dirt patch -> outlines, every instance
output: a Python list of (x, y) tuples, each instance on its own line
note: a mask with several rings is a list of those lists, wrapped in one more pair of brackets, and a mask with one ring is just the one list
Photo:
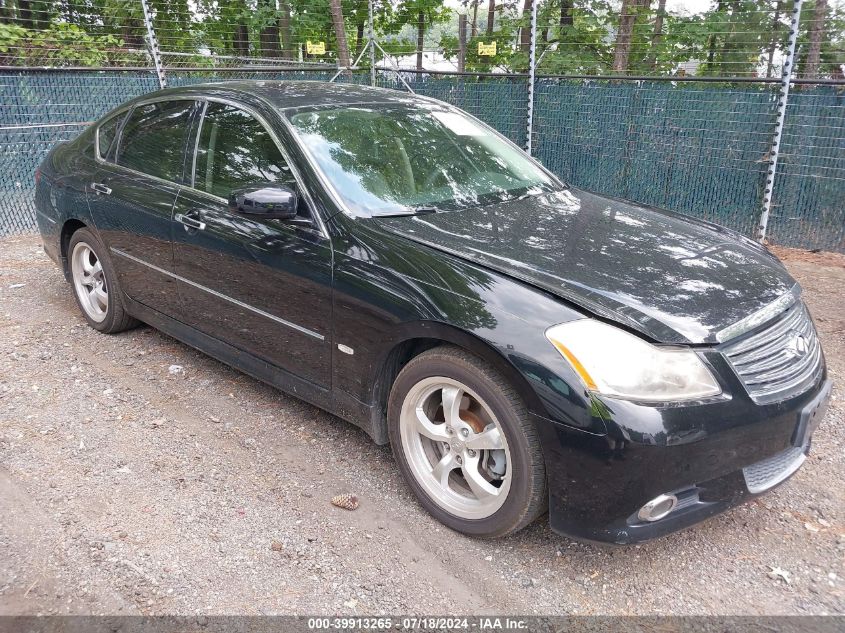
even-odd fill
[(845, 268), (845, 254), (825, 251), (810, 250), (806, 250), (772, 245), (768, 245), (769, 250), (785, 263), (798, 262), (802, 262), (809, 263), (824, 267)]
[[(845, 268), (787, 258), (787, 265), (802, 285), (818, 325), (836, 387), (830, 412), (818, 432), (810, 460), (792, 480), (764, 497), (685, 532), (632, 548), (610, 549), (573, 542), (551, 532), (545, 519), (507, 540), (478, 541), (450, 532), (422, 511), (401, 480), (388, 449), (374, 446), (363, 432), (296, 399), (283, 395), (145, 326), (117, 336), (100, 335), (85, 324), (57, 267), (45, 257), (35, 236), (0, 240), (0, 613), (289, 614), (467, 613), (574, 614), (829, 614), (845, 612), (845, 418), (841, 386), (845, 367)], [(331, 497), (348, 492), (358, 495), (361, 507), (352, 512), (330, 505)]]

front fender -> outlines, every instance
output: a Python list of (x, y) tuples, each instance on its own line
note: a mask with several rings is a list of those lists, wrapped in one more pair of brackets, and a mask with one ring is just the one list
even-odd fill
[(386, 375), (391, 382), (399, 368), (390, 366), (397, 350), (417, 343), (423, 347), (440, 342), (456, 345), (486, 360), (515, 384), (532, 414), (579, 429), (601, 434), (606, 432), (600, 409), (596, 407), (570, 366), (545, 338), (545, 330), (552, 325), (584, 316), (557, 298), (508, 277), (404, 239), (366, 230), (333, 237), (335, 252), (334, 291), (334, 339), (333, 386), (370, 405), (378, 406)]

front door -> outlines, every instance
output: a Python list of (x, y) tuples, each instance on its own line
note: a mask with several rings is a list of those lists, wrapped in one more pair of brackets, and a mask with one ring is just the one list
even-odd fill
[[(98, 169), (89, 188), (88, 198), (95, 224), (114, 265), (123, 291), (131, 298), (166, 314), (173, 315), (178, 308), (178, 290), (171, 274), (173, 268), (171, 239), (173, 207), (182, 181), (190, 125), (198, 102), (191, 100), (160, 101), (136, 106), (124, 123), (119, 136), (107, 150), (104, 142)], [(109, 129), (101, 129), (103, 137)]]
[(308, 202), (301, 196), (300, 217), (291, 222), (239, 214), (229, 209), (228, 198), (231, 191), (252, 184), (267, 183), (297, 185), (289, 165), (266, 126), (251, 114), (231, 105), (210, 101), (201, 121), (192, 187), (184, 189), (174, 207), (174, 262), (182, 299), (182, 320), (199, 330), (321, 387), (330, 387), (332, 250), (329, 240), (320, 232)]

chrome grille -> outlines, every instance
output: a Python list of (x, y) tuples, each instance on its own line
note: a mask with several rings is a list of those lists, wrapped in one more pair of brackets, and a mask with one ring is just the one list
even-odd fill
[(744, 478), (749, 492), (756, 494), (763, 492), (780, 483), (796, 472), (806, 459), (804, 447), (792, 447), (778, 454), (743, 469)]
[[(809, 313), (803, 303), (799, 301), (777, 321), (763, 330), (724, 345), (722, 350), (754, 401), (761, 404), (784, 399), (801, 393), (815, 383), (821, 371), (821, 347)], [(803, 342), (799, 341), (798, 337), (803, 337)]]

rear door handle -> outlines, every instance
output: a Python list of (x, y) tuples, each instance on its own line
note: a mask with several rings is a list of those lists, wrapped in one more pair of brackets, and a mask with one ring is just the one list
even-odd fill
[(92, 183), (91, 188), (98, 194), (109, 195), (112, 193), (112, 189), (102, 183)]
[[(175, 214), (175, 220), (183, 224), (186, 230), (194, 229), (195, 230), (204, 230), (206, 227), (206, 223), (199, 220), (187, 214)], [(191, 215), (197, 212), (189, 212)]]

